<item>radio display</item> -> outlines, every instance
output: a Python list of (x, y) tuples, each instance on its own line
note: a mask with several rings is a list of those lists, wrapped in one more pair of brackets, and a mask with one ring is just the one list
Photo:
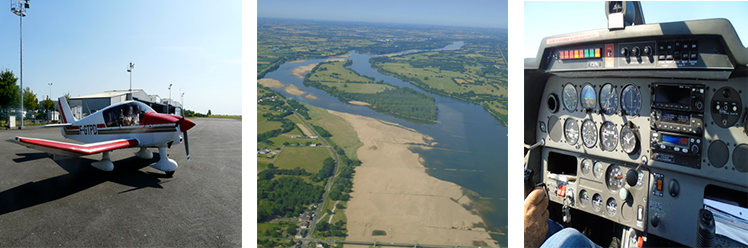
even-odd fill
[(690, 105), (690, 96), (691, 98), (690, 88), (683, 87), (670, 85), (658, 85), (654, 90), (655, 95), (654, 97), (654, 101), (660, 103), (674, 103), (686, 105)]
[(672, 136), (673, 135), (662, 134), (662, 142), (665, 143), (680, 146), (688, 147), (688, 138), (684, 137)]
[(672, 113), (662, 112), (662, 113), (661, 117), (663, 122), (667, 122), (671, 123), (680, 124), (690, 125), (690, 115), (682, 114), (676, 114)]

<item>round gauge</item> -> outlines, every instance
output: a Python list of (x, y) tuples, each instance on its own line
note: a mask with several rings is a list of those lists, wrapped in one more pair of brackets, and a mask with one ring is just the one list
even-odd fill
[(581, 163), (581, 169), (584, 175), (585, 174), (589, 174), (592, 168), (592, 160), (588, 159), (584, 159)]
[(564, 132), (566, 140), (569, 144), (573, 145), (577, 143), (579, 138), (579, 127), (576, 120), (570, 118), (565, 121), (564, 128)]
[(590, 119), (586, 119), (583, 123), (581, 131), (582, 131), (582, 140), (584, 144), (586, 147), (591, 148), (595, 146), (597, 142), (597, 128), (594, 122)]
[(642, 170), (638, 170), (637, 173), (637, 182), (635, 186), (636, 189), (641, 189), (644, 185), (643, 186), (644, 180), (644, 174)]
[(615, 125), (609, 121), (605, 121), (601, 127), (600, 133), (601, 139), (601, 149), (605, 151), (613, 151), (617, 147), (618, 141), (618, 132)]
[(562, 99), (564, 106), (568, 111), (572, 111), (572, 112), (576, 110), (578, 100), (577, 95), (577, 91), (575, 87), (571, 84), (569, 83), (564, 86), (563, 90)]
[(603, 164), (600, 162), (596, 162), (594, 165), (593, 172), (593, 176), (598, 179), (602, 177), (603, 173)]
[(632, 128), (631, 128), (627, 125), (622, 128), (620, 135), (620, 141), (622, 150), (628, 154), (632, 154), (638, 151), (639, 142), (637, 136)]
[(604, 114), (610, 115), (615, 114), (618, 108), (618, 95), (616, 91), (616, 88), (611, 85), (613, 84), (607, 83), (601, 88), (600, 93), (600, 106)]
[(580, 192), (579, 197), (579, 202), (581, 206), (585, 206), (587, 205), (589, 201), (589, 197), (588, 192), (584, 189), (583, 188)]
[(593, 87), (589, 84), (585, 84), (581, 92), (581, 107), (584, 109), (593, 109), (595, 108), (596, 100), (596, 93)]
[(609, 189), (613, 191), (619, 190), (619, 189), (623, 187), (624, 179), (623, 173), (618, 165), (612, 165), (608, 167), (606, 178), (607, 184)]
[(595, 211), (600, 211), (602, 207), (603, 202), (602, 198), (599, 194), (595, 193), (593, 196), (592, 201), (592, 206)]
[(613, 215), (614, 217), (617, 212), (617, 203), (615, 199), (611, 197), (607, 200), (606, 207), (608, 214), (612, 217)]
[(623, 88), (621, 95), (621, 107), (624, 114), (629, 115), (638, 115), (641, 108), (641, 94), (639, 90), (635, 85), (629, 84)]

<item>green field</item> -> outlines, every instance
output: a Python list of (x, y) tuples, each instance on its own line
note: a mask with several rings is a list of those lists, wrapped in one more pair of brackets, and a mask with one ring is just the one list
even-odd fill
[(328, 148), (324, 147), (284, 147), (282, 151), (275, 160), (274, 165), (281, 169), (293, 169), (298, 167), (310, 173), (317, 173), (322, 167), (323, 162), (325, 158), (331, 157), (331, 155)]
[(356, 150), (363, 145), (358, 138), (357, 134), (351, 125), (346, 122), (343, 118), (330, 114), (327, 110), (309, 105), (309, 113), (313, 123), (316, 125), (320, 126), (329, 131), (332, 135), (331, 139), (335, 144), (343, 149), (348, 157), (352, 159), (358, 159)]
[(490, 113), (505, 124), (507, 123), (508, 86), (506, 66), (499, 48), (484, 44), (472, 44), (468, 43), (461, 49), (418, 53), (387, 57), (376, 57), (371, 59), (372, 66), (382, 73), (390, 75), (412, 83), (422, 89), (481, 105)]

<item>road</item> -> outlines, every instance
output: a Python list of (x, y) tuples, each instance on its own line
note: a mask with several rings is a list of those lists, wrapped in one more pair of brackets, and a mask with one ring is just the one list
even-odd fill
[(160, 156), (155, 148), (153, 160), (143, 160), (132, 156), (136, 149), (124, 149), (111, 152), (115, 171), (105, 172), (93, 168), (90, 163), (100, 159), (101, 155), (78, 157), (57, 156), (53, 158), (42, 152), (4, 141), (16, 136), (22, 136), (70, 142), (62, 137), (58, 128), (13, 130), (0, 130), (0, 215), (0, 246), (20, 247), (37, 246), (49, 247), (54, 246), (89, 247), (114, 246), (140, 247), (144, 246), (195, 247), (241, 246), (241, 120), (206, 118), (194, 120), (198, 125), (189, 131), (191, 160), (187, 162), (183, 144), (175, 145), (169, 151), (169, 156), (180, 165), (173, 178), (164, 177), (163, 172), (147, 167)]
[[(313, 127), (311, 127), (301, 115), (294, 111), (294, 113), (303, 123), (307, 128), (322, 140), (325, 146), (329, 148), (333, 154), (335, 158), (336, 164), (335, 169), (333, 175), (329, 181), (322, 198), (321, 204), (319, 206), (315, 211), (314, 217), (310, 225), (307, 237), (313, 237), (313, 234), (316, 228), (316, 224), (320, 219), (320, 213), (324, 206), (324, 203), (328, 197), (330, 191), (335, 179), (339, 173), (340, 168), (341, 168), (339, 155), (335, 151), (333, 147), (320, 135), (317, 132)], [(308, 242), (303, 242), (302, 247), (308, 247)]]

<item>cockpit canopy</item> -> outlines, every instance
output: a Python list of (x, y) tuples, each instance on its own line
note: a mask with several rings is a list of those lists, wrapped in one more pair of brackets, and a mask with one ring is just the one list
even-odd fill
[(108, 107), (103, 110), (103, 116), (107, 127), (128, 126), (136, 126), (140, 124), (145, 113), (149, 111), (155, 111), (147, 105), (141, 102), (135, 101), (131, 101), (122, 104), (114, 105)]

